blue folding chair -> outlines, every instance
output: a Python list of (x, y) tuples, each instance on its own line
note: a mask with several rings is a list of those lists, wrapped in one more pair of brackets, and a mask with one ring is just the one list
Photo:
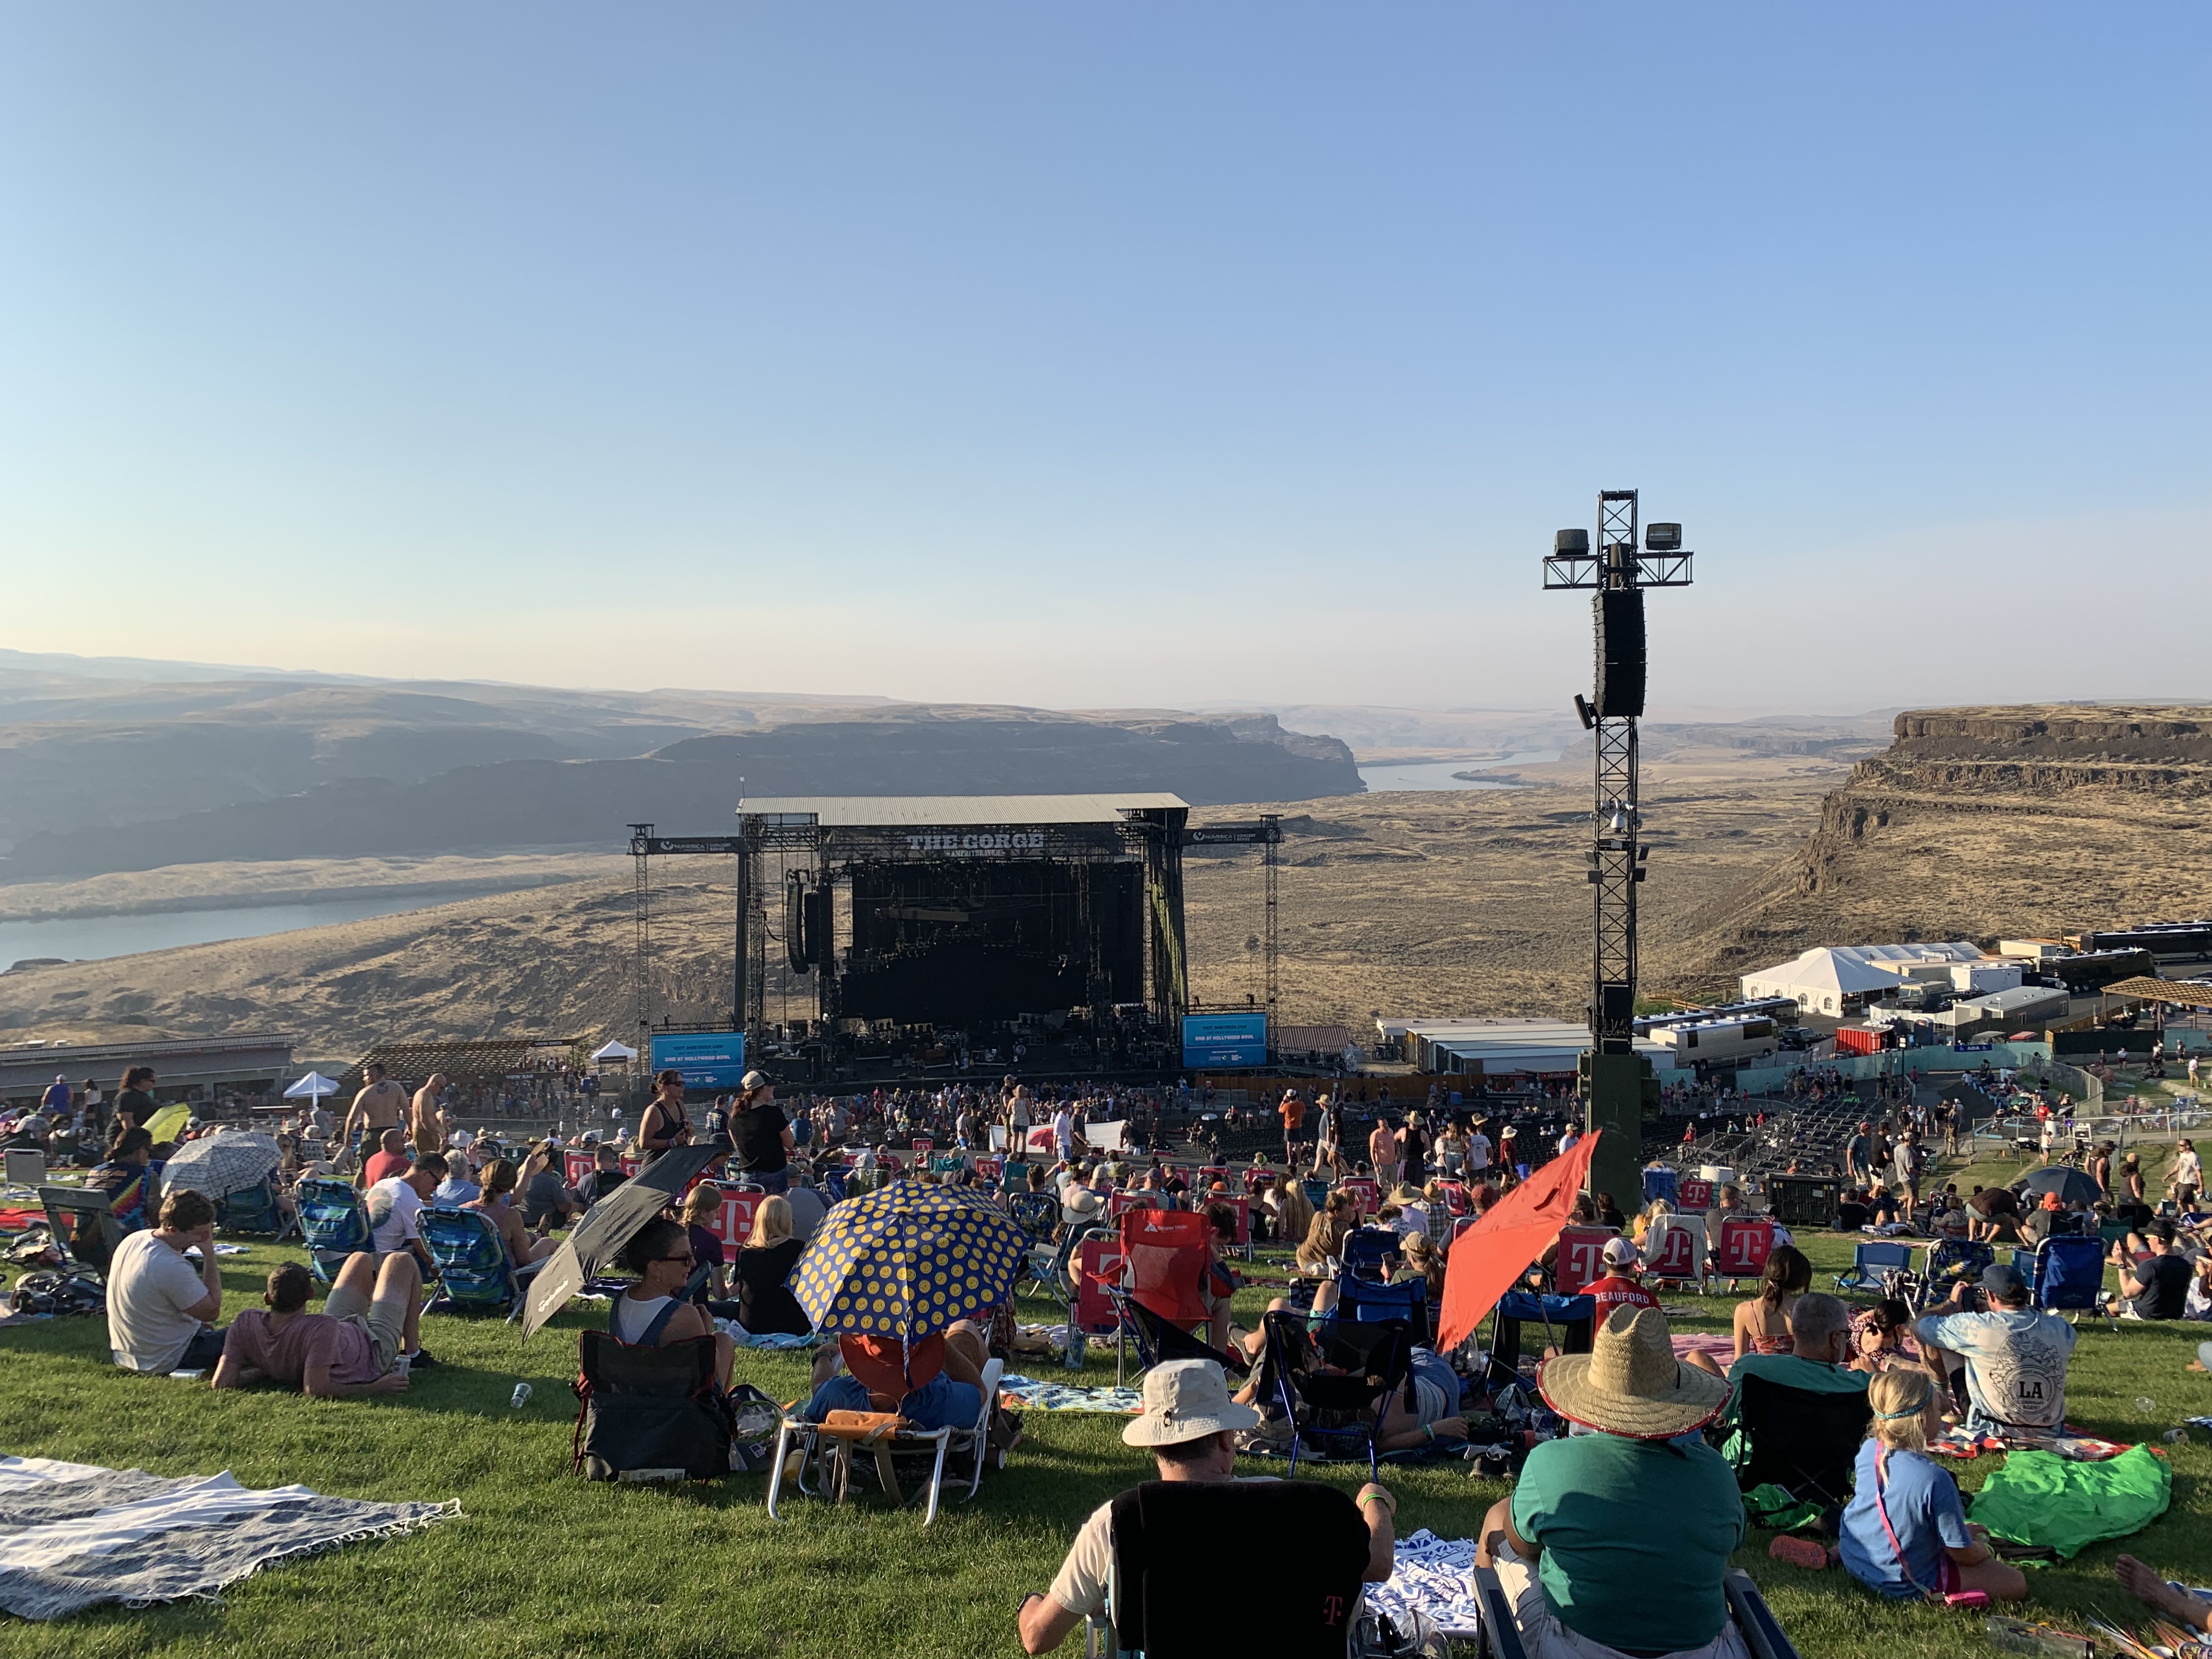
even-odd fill
[(1889, 1272), (1911, 1270), (1915, 1245), (1903, 1240), (1863, 1242), (1855, 1245), (1852, 1266), (1847, 1273), (1837, 1275), (1833, 1283), (1838, 1290), (1881, 1291), (1883, 1288), (1881, 1275)]
[(1318, 1212), (1326, 1203), (1330, 1189), (1328, 1182), (1323, 1178), (1302, 1178), (1300, 1184), (1302, 1190), (1309, 1203)]
[(1981, 1274), (1995, 1261), (1995, 1247), (1990, 1243), (1945, 1238), (1927, 1245), (1922, 1305), (1942, 1298), (1942, 1282), (1954, 1274), (1978, 1283)]
[(252, 1188), (230, 1194), (216, 1201), (216, 1226), (219, 1231), (270, 1236), (280, 1242), (291, 1230), (292, 1224), (279, 1210), (273, 1179), (266, 1178)]
[(2106, 1269), (2103, 1241), (2098, 1237), (2059, 1236), (2047, 1238), (2036, 1247), (2033, 1258), (2031, 1285), (2034, 1305), (2044, 1311), (2071, 1313), (2078, 1326), (2080, 1313), (2100, 1311)]
[(1361, 1322), (1403, 1322), (1408, 1328), (1417, 1346), (1425, 1346), (1431, 1340), (1426, 1281), (1419, 1278), (1386, 1285), (1355, 1277), (1347, 1277), (1339, 1281), (1339, 1297), (1332, 1316)]
[(347, 1182), (325, 1177), (303, 1178), (295, 1188), (295, 1197), (312, 1274), (319, 1283), (331, 1284), (349, 1255), (373, 1248), (373, 1231), (363, 1196)]
[(829, 1196), (832, 1203), (840, 1202), (846, 1197), (848, 1171), (841, 1167), (829, 1170), (821, 1176), (817, 1184)]
[(1365, 1278), (1379, 1284), (1387, 1274), (1387, 1264), (1399, 1259), (1401, 1253), (1397, 1234), (1377, 1228), (1360, 1227), (1346, 1235), (1340, 1256), (1344, 1278)]
[(517, 1270), (509, 1261), (498, 1226), (484, 1212), (441, 1205), (422, 1210), (417, 1216), (417, 1231), (434, 1267), (424, 1310), (506, 1312), (511, 1319), (520, 1309), (526, 1280), (543, 1263), (533, 1263)]

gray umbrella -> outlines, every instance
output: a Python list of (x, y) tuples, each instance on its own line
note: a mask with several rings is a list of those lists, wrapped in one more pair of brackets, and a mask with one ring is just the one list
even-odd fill
[(164, 1192), (190, 1188), (215, 1200), (258, 1186), (278, 1168), (282, 1157), (277, 1145), (270, 1135), (249, 1132), (224, 1132), (185, 1143), (164, 1165), (160, 1181)]
[(2082, 1170), (2055, 1165), (2044, 1167), (2030, 1172), (2021, 1183), (2022, 1196), (2039, 1200), (2045, 1192), (2057, 1192), (2062, 1202), (2094, 1204), (2102, 1194), (2094, 1177)]
[(523, 1336), (527, 1340), (614, 1260), (623, 1247), (650, 1220), (677, 1202), (695, 1177), (727, 1149), (726, 1141), (673, 1148), (589, 1209), (561, 1246), (532, 1278), (523, 1320)]

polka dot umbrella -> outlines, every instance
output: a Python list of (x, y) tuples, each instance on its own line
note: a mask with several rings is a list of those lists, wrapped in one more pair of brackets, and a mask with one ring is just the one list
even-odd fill
[(830, 1210), (794, 1270), (791, 1288), (819, 1334), (868, 1334), (909, 1343), (942, 1331), (956, 1321), (978, 1316), (1008, 1298), (1026, 1258), (1028, 1242), (1018, 1225), (977, 1194), (900, 1180), (876, 1192), (842, 1201)]

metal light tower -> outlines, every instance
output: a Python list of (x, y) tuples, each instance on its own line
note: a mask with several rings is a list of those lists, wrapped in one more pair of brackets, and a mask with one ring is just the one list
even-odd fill
[(1632, 1047), (1638, 973), (1637, 886), (1644, 879), (1649, 848), (1640, 844), (1638, 720), (1644, 711), (1647, 672), (1643, 589), (1690, 585), (1692, 555), (1682, 549), (1680, 525), (1660, 522), (1645, 526), (1639, 551), (1638, 491), (1601, 491), (1595, 551), (1586, 530), (1561, 529), (1543, 566), (1546, 588), (1591, 589), (1596, 653), (1594, 697), (1573, 699), (1578, 717), (1594, 734), (1595, 796), (1588, 878), (1594, 889), (1593, 973), (1587, 1013), (1595, 1049), (1582, 1075), (1587, 1128), (1617, 1132), (1601, 1139), (1591, 1170), (1591, 1187), (1628, 1204), (1638, 1200), (1644, 1069)]

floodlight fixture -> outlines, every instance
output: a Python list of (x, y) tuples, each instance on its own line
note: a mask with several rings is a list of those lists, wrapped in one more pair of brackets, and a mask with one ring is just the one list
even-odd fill
[(1678, 523), (1651, 523), (1645, 527), (1644, 543), (1646, 550), (1653, 552), (1674, 552), (1680, 550), (1682, 544), (1681, 526)]

